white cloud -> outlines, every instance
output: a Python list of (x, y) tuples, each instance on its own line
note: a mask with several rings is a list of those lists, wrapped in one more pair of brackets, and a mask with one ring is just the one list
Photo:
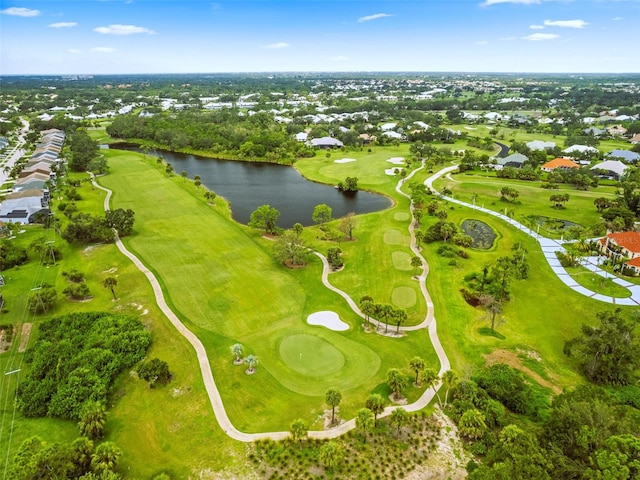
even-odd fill
[(56, 22), (58, 23), (53, 23), (48, 25), (48, 27), (53, 28), (65, 28), (74, 27), (78, 25), (78, 23), (76, 22)]
[(530, 41), (544, 41), (553, 40), (559, 37), (560, 36), (556, 34), (540, 33), (537, 33), (522, 37), (522, 39)]
[(116, 51), (116, 49), (115, 48), (107, 47), (95, 47), (91, 49), (91, 51), (101, 53), (112, 53)]
[(277, 42), (275, 43), (269, 44), (264, 47), (265, 48), (274, 49), (287, 48), (291, 46), (289, 43), (283, 42)]
[(73, 48), (71, 48), (67, 50), (68, 53), (77, 54), (81, 53), (81, 50)]
[(619, 21), (623, 19), (623, 17), (615, 17), (611, 19), (614, 21)]
[(40, 15), (40, 11), (38, 10), (21, 7), (10, 7), (0, 11), (0, 13), (8, 15), (26, 17), (32, 17)]
[(539, 25), (533, 24), (529, 26), (529, 29), (536, 30), (540, 30), (546, 28), (542, 25)]
[(574, 20), (567, 20), (557, 21), (545, 20), (543, 25), (550, 26), (566, 28), (572, 28), (581, 29), (585, 27), (588, 23), (580, 19)]
[(517, 37), (510, 36), (512, 37), (503, 37), (499, 38), (499, 40), (504, 41), (512, 41), (517, 39)]
[(485, 40), (481, 40), (479, 41), (475, 41), (476, 45), (487, 45), (489, 42)]
[(379, 14), (375, 14), (361, 17), (356, 21), (360, 23), (375, 20), (381, 18), (389, 17), (393, 16), (393, 15), (385, 13), (377, 13)]
[(527, 5), (532, 4), (540, 4), (542, 0), (484, 0), (486, 1), (480, 5), (483, 6), (488, 6), (496, 4), (508, 3), (519, 4), (523, 4)]
[(341, 55), (333, 57), (331, 57), (330, 60), (335, 61), (345, 61), (349, 59), (348, 57)]
[(113, 25), (98, 27), (94, 29), (95, 32), (103, 34), (124, 35), (139, 34), (143, 33), (150, 34), (155, 34), (155, 32), (147, 28), (133, 25), (111, 24)]

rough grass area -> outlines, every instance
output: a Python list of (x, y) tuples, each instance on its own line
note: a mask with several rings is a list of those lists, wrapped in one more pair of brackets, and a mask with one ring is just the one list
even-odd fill
[(568, 267), (566, 269), (570, 276), (580, 285), (596, 293), (617, 298), (627, 298), (631, 296), (631, 292), (626, 288), (614, 283), (611, 277), (606, 278), (591, 272), (585, 268), (580, 266), (575, 267)]

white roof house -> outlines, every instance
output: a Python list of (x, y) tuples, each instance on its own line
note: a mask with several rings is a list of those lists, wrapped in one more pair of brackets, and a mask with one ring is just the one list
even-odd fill
[(629, 167), (623, 163), (617, 160), (607, 160), (602, 162), (591, 167), (590, 170), (601, 170), (609, 172), (619, 177), (622, 176)]
[(309, 135), (305, 132), (300, 132), (295, 135), (295, 139), (299, 142), (303, 142), (307, 140), (308, 136)]
[(383, 131), (387, 131), (392, 130), (398, 125), (395, 123), (386, 123), (382, 125), (381, 124), (380, 129)]
[(543, 150), (552, 149), (556, 146), (555, 142), (547, 141), (546, 141), (537, 140), (526, 143), (527, 147), (531, 150)]
[(588, 152), (597, 153), (598, 151), (595, 147), (583, 145), (573, 145), (561, 151), (564, 153), (572, 153), (576, 152), (583, 153)]
[(624, 160), (630, 162), (635, 162), (640, 160), (640, 154), (629, 150), (624, 150), (616, 149), (618, 150), (613, 150), (606, 155), (607, 158), (614, 158)]
[(311, 144), (316, 147), (325, 148), (338, 147), (342, 147), (344, 143), (339, 140), (332, 137), (322, 137), (320, 138), (315, 138), (311, 140)]
[(403, 137), (400, 133), (393, 131), (384, 131), (383, 134), (384, 135), (391, 138), (396, 139), (402, 139)]

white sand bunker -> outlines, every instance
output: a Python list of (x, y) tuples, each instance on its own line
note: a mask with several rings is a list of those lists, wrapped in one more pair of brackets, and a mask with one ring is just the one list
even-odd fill
[(337, 313), (330, 311), (320, 311), (312, 314), (308, 316), (307, 320), (308, 324), (312, 325), (316, 325), (323, 326), (331, 330), (338, 331), (343, 331), (348, 330), (349, 327), (347, 323), (343, 322), (339, 317)]
[(357, 161), (355, 160), (357, 159), (349, 158), (343, 158), (341, 159), (335, 160), (334, 163), (340, 163), (338, 164), (344, 163), (348, 163)]
[(385, 169), (385, 174), (390, 175), (395, 175), (400, 171), (396, 168), (391, 168), (393, 169)]
[(393, 157), (385, 161), (396, 165), (400, 165), (404, 164), (405, 159), (403, 158), (405, 157)]

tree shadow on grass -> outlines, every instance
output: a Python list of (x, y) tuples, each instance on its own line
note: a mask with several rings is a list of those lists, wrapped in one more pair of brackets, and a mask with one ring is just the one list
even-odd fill
[(505, 336), (498, 332), (488, 327), (482, 327), (477, 330), (477, 331), (480, 335), (487, 336), (489, 336), (497, 338), (501, 340), (505, 340), (506, 338)]

